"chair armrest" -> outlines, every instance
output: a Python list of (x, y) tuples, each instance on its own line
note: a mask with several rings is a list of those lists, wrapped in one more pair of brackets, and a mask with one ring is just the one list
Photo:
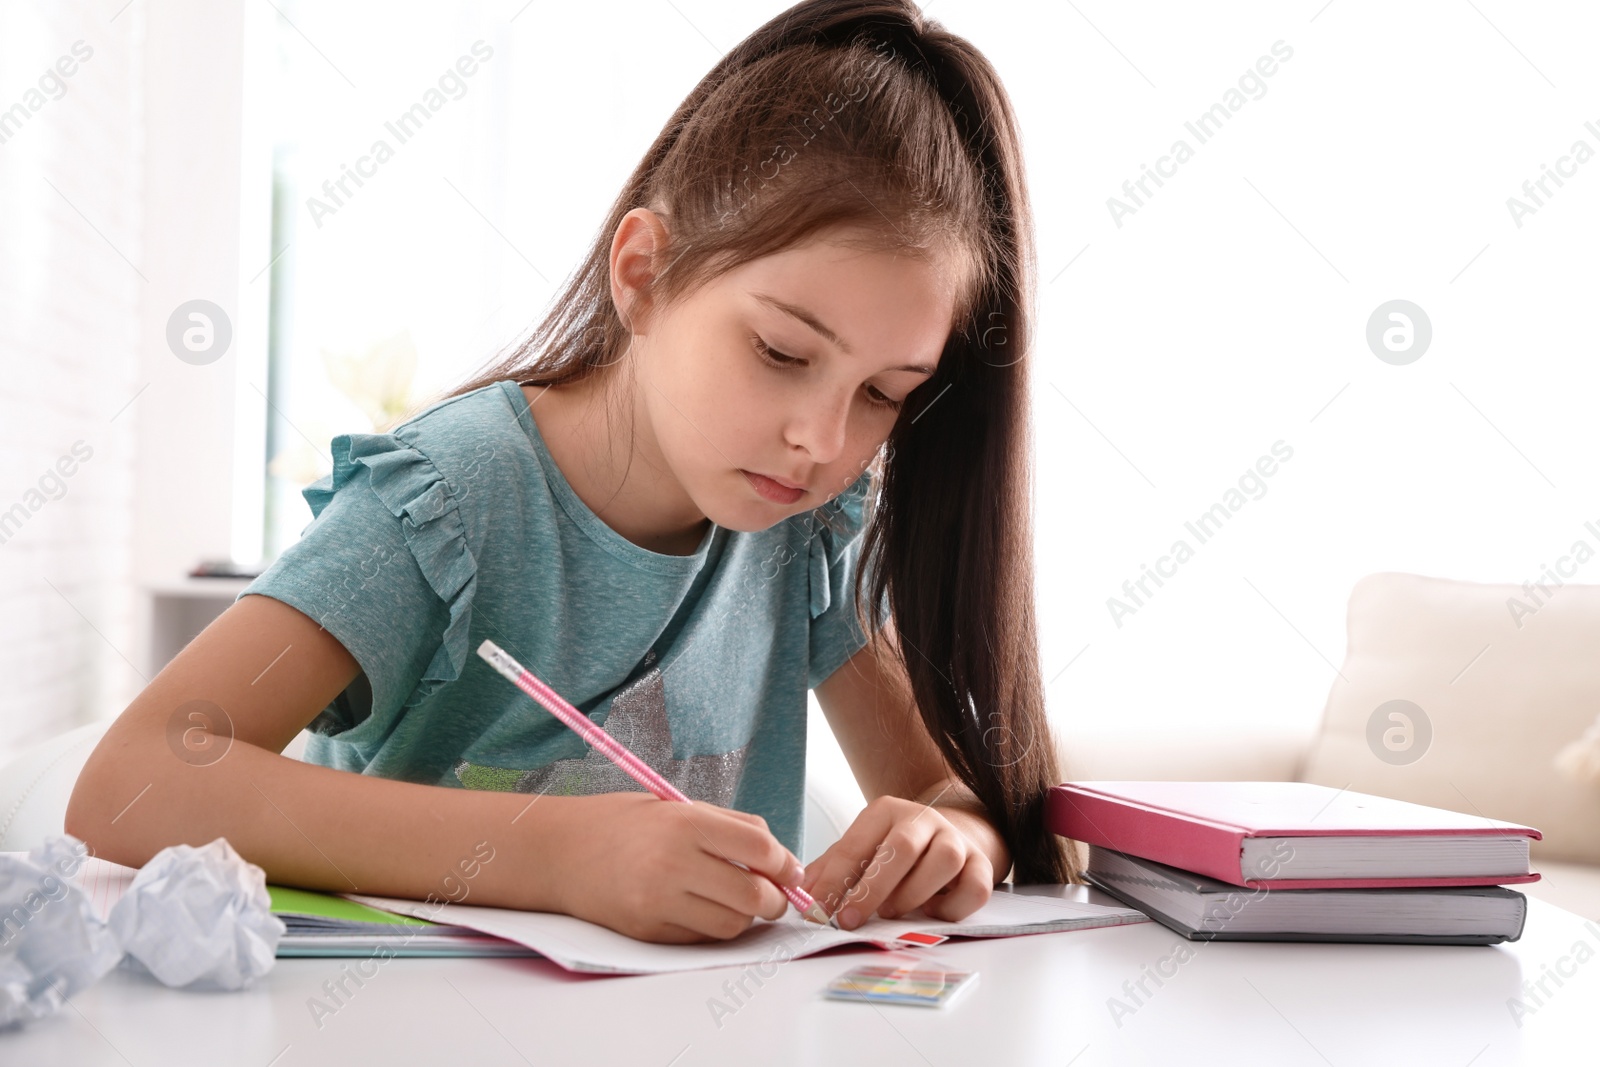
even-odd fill
[(83, 725), (39, 743), (25, 750), (0, 769), (0, 851), (27, 851), (43, 843), (45, 838), (63, 833), (65, 810), (82, 768), (112, 720), (106, 719)]

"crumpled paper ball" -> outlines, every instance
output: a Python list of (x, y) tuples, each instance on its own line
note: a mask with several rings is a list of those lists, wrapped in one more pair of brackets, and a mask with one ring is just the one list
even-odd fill
[(111, 911), (108, 924), (124, 952), (168, 987), (237, 991), (273, 967), (277, 945), (287, 927), (272, 913), (263, 869), (243, 860), (224, 837), (203, 846), (175, 845), (161, 850), (143, 867)]
[(0, 855), (0, 1028), (16, 1026), (51, 1015), (68, 998), (91, 985), (116, 965), (123, 953), (114, 935), (96, 914), (85, 892), (68, 881), (89, 854), (86, 845), (69, 835), (59, 835), (21, 857)]

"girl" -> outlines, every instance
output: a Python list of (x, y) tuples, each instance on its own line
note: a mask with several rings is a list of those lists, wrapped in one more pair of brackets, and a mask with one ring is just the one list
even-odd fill
[[(1038, 670), (1032, 591), (1027, 428), (1031, 223), (1014, 115), (994, 69), (971, 45), (922, 17), (910, 0), (807, 0), (769, 22), (728, 54), (679, 107), (623, 189), (590, 252), (545, 319), (508, 359), (389, 433), (335, 438), (333, 474), (304, 491), (316, 519), (301, 538), (163, 671), (113, 725), (81, 772), (65, 825), (103, 857), (137, 866), (165, 845), (226, 837), (276, 883), (416, 898), (456, 885), (475, 903), (570, 913), (639, 938), (677, 943), (731, 937), (788, 906), (769, 878), (806, 887), (846, 928), (917, 909), (947, 921), (967, 917), (1014, 868), (1016, 882), (1067, 882), (1076, 874), (1042, 818), (1043, 793), (1059, 780)], [(840, 840), (802, 871), (799, 861), (807, 689), (813, 688), (869, 803)], [(500, 644), (694, 799), (689, 805), (657, 801), (473, 655), (485, 637)], [(303, 728), (313, 732), (302, 763), (279, 754)]]

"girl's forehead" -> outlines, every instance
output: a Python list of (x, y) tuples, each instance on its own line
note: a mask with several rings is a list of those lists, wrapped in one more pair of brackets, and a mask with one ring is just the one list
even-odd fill
[(964, 276), (965, 265), (955, 253), (926, 249), (913, 250), (872, 247), (836, 238), (820, 238), (753, 260), (734, 271), (736, 285), (746, 289), (780, 285), (786, 288), (846, 302), (864, 286), (877, 291), (907, 297), (920, 295), (933, 304), (950, 298)]

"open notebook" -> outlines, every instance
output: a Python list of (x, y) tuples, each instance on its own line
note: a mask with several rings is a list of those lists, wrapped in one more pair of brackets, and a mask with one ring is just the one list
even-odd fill
[[(571, 971), (605, 974), (646, 974), (765, 963), (806, 956), (837, 945), (864, 943), (903, 948), (906, 935), (1002, 937), (1088, 929), (1150, 921), (1134, 909), (1088, 902), (1088, 887), (1047, 885), (1015, 887), (997, 886), (987, 903), (960, 923), (928, 919), (919, 909), (897, 920), (872, 919), (850, 932), (807, 922), (792, 911), (778, 921), (759, 920), (735, 939), (691, 945), (670, 945), (641, 941), (569, 915), (457, 904), (443, 904), (356, 894), (332, 895), (269, 885), (273, 910), (289, 927), (276, 952), (280, 957), (313, 955), (366, 956), (386, 946), (397, 956), (539, 955)], [(134, 869), (90, 857), (71, 879), (83, 887), (103, 918), (137, 873)]]
[(533, 948), (570, 971), (613, 974), (645, 974), (765, 963), (809, 955), (837, 945), (868, 943), (897, 948), (914, 942), (901, 940), (909, 934), (942, 937), (1003, 937), (1114, 926), (1149, 921), (1145, 915), (1130, 908), (1087, 903), (1082, 886), (1025, 886), (1020, 893), (1007, 886), (997, 887), (986, 904), (959, 923), (928, 919), (919, 909), (902, 918), (887, 920), (875, 917), (849, 932), (808, 922), (792, 910), (778, 921), (759, 920), (737, 937), (722, 941), (683, 946), (644, 942), (569, 915), (451, 904), (439, 908), (420, 902), (352, 894), (350, 898), (378, 907), (410, 913), (434, 915), (441, 921), (490, 933)]

